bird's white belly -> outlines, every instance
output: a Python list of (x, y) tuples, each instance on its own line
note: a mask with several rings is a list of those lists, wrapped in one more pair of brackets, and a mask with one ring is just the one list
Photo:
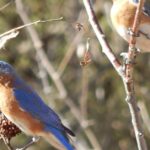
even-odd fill
[[(139, 35), (136, 39), (136, 48), (140, 50), (142, 52), (150, 52), (150, 25), (140, 25), (139, 29), (141, 33), (139, 33)], [(116, 29), (117, 31), (120, 35), (122, 37), (127, 41), (129, 41), (130, 36), (128, 32), (129, 29), (126, 28), (122, 26), (120, 26)]]

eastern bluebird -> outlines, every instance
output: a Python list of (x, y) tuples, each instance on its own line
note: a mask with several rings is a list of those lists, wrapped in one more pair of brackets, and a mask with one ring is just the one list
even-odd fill
[[(133, 24), (134, 18), (136, 11), (137, 5), (139, 2), (139, 0), (113, 0), (113, 5), (111, 11), (111, 18), (113, 25), (117, 31), (125, 40), (129, 42), (130, 35), (129, 33), (129, 29), (131, 29)], [(141, 17), (139, 28), (139, 32), (136, 39), (136, 48), (140, 50), (142, 52), (150, 52), (150, 8), (146, 5), (145, 5), (142, 12)]]
[(74, 150), (74, 148), (69, 141), (69, 137), (68, 135), (74, 136), (74, 133), (69, 129), (63, 125), (58, 115), (49, 107), (44, 103), (37, 93), (20, 78), (17, 74), (13, 67), (9, 64), (3, 61), (0, 61), (0, 109), (4, 115), (24, 132), (25, 134), (33, 136), (40, 136), (47, 140), (47, 141), (55, 147), (60, 150)]

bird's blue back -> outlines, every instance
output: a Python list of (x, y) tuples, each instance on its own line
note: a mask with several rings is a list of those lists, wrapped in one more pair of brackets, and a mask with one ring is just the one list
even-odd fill
[(66, 148), (66, 150), (74, 150), (74, 148), (70, 143), (65, 129), (59, 117), (51, 108), (47, 106), (37, 94), (37, 93), (34, 92), (31, 87), (30, 87), (22, 80), (18, 77), (15, 84), (13, 85), (15, 85), (13, 89), (16, 99), (20, 105), (22, 109), (29, 113), (35, 118), (36, 118), (40, 121), (41, 121), (44, 126), (44, 130), (47, 132), (49, 132), (53, 133), (56, 137)]
[(47, 126), (49, 125), (55, 128), (57, 128), (61, 130), (63, 130), (62, 124), (60, 119), (58, 115), (49, 107), (45, 104), (35, 91), (33, 91), (33, 89), (26, 84), (23, 80), (18, 77), (17, 78), (14, 83), (14, 86), (13, 91), (16, 98), (16, 99), (19, 103), (22, 108), (23, 109), (29, 113), (34, 117), (41, 121), (45, 126)]

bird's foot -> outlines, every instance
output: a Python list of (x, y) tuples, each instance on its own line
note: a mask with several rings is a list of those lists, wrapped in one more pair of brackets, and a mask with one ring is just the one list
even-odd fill
[(135, 65), (135, 63), (136, 65), (135, 60), (130, 60), (128, 56), (128, 53), (126, 52), (124, 52), (119, 55), (124, 58), (123, 59), (124, 64), (131, 64)]
[(26, 150), (26, 149), (39, 141), (40, 137), (32, 137), (32, 140), (26, 144), (26, 145), (21, 148), (17, 148), (16, 150)]
[(40, 139), (40, 137), (36, 137), (38, 136), (34, 137), (33, 136), (32, 140), (34, 143), (38, 142)]
[(127, 33), (127, 34), (131, 36), (137, 37), (141, 36), (140, 35), (139, 31), (138, 33), (133, 32), (131, 28), (128, 28)]

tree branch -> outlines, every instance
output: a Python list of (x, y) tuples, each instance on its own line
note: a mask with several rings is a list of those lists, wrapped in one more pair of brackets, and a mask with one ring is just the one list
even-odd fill
[[(127, 55), (128, 64), (125, 64), (126, 68), (125, 70), (121, 69), (123, 68), (120, 63), (116, 57), (113, 53), (108, 43), (105, 38), (105, 36), (99, 24), (94, 11), (90, 0), (83, 0), (84, 5), (86, 9), (89, 19), (89, 21), (102, 47), (103, 51), (110, 61), (118, 73), (122, 78), (124, 84), (127, 97), (126, 99), (128, 103), (129, 108), (132, 120), (132, 122), (134, 130), (136, 137), (137, 145), (139, 150), (147, 150), (147, 148), (143, 133), (140, 118), (139, 112), (136, 101), (134, 88), (133, 79), (133, 63), (132, 63), (135, 58), (135, 45), (136, 41), (135, 37), (132, 36), (130, 42), (129, 51)], [(133, 32), (137, 33), (138, 31), (138, 25), (139, 25), (141, 9), (142, 9), (144, 1), (142, 0), (141, 0), (138, 6), (137, 11), (135, 17), (133, 28)]]
[(94, 11), (92, 7), (92, 5), (90, 1), (91, 0), (83, 0), (83, 2), (85, 6), (89, 19), (89, 21), (100, 43), (102, 48), (102, 52), (106, 55), (111, 63), (119, 74), (119, 75), (124, 77), (125, 75), (122, 67), (121, 64), (113, 52), (107, 41), (103, 32), (100, 25), (99, 24)]
[(136, 43), (136, 36), (133, 36), (138, 34), (138, 30), (140, 22), (141, 12), (142, 14), (142, 9), (144, 4), (144, 0), (140, 0), (138, 4), (138, 6), (136, 12), (132, 29), (133, 34), (131, 34), (129, 43), (129, 47), (127, 56), (126, 60), (127, 59), (125, 66), (125, 71), (126, 77), (124, 81), (123, 79), (126, 92), (126, 100), (128, 104), (129, 107), (132, 120), (132, 124), (134, 129), (135, 134), (138, 148), (140, 150), (147, 150), (147, 146), (145, 141), (143, 132), (142, 128), (141, 117), (139, 109), (137, 105), (137, 103), (134, 86), (134, 81), (133, 74), (134, 64), (137, 52), (135, 45)]
[(10, 1), (0, 8), (0, 11), (4, 10), (6, 8), (12, 3), (14, 2), (14, 0), (10, 0)]
[(17, 27), (5, 32), (2, 34), (0, 34), (0, 49), (4, 47), (7, 41), (18, 36), (19, 32), (19, 30), (24, 29), (22, 28), (28, 27), (32, 25), (35, 25), (39, 23), (42, 23), (55, 21), (59, 21), (63, 19), (63, 17), (62, 17), (55, 19), (43, 20), (33, 21), (35, 22), (25, 24), (21, 26)]

